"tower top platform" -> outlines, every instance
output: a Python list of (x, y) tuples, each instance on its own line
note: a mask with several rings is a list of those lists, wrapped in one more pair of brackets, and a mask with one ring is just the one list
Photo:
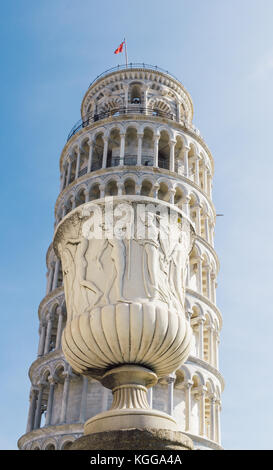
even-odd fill
[(188, 121), (191, 122), (193, 117), (193, 104), (190, 95), (179, 80), (173, 75), (167, 71), (157, 66), (149, 65), (142, 63), (131, 63), (127, 65), (119, 65), (105, 71), (96, 77), (91, 83), (83, 99), (81, 109), (82, 119), (88, 114), (99, 100), (105, 101), (106, 97), (109, 102), (111, 97), (114, 98), (122, 93), (123, 90), (125, 93), (132, 84), (140, 84), (142, 93), (149, 92), (155, 95), (159, 95), (167, 100), (175, 100), (178, 106), (182, 106)]

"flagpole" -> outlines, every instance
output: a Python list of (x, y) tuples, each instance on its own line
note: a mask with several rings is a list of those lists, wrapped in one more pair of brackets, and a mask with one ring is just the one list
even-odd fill
[(128, 62), (127, 49), (127, 45), (126, 40), (124, 37), (125, 51), (126, 65), (127, 68), (128, 66)]

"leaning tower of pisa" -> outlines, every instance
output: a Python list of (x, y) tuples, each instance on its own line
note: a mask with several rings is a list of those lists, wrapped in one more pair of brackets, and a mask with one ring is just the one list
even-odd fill
[[(119, 66), (105, 72), (96, 78), (88, 88), (81, 105), (81, 120), (72, 128), (60, 157), (60, 190), (55, 207), (55, 226), (72, 210), (81, 204), (109, 196), (140, 195), (162, 200), (179, 207), (191, 220), (195, 227), (196, 237), (188, 262), (186, 286), (186, 314), (193, 330), (190, 354), (187, 361), (174, 374), (160, 379), (158, 384), (149, 391), (149, 398), (152, 408), (167, 412), (175, 417), (180, 430), (189, 436), (197, 449), (221, 449), (220, 421), (221, 399), (224, 383), (219, 370), (218, 356), (219, 338), (222, 322), (221, 315), (216, 305), (216, 281), (219, 265), (214, 246), (214, 230), (216, 215), (212, 200), (212, 180), (214, 169), (213, 158), (204, 140), (192, 123), (193, 107), (190, 95), (176, 78), (160, 68), (141, 64), (131, 64), (127, 67)], [(112, 399), (111, 392), (95, 380), (77, 374), (65, 360), (61, 346), (61, 335), (66, 322), (66, 308), (64, 295), (62, 267), (54, 252), (51, 244), (46, 255), (47, 273), (46, 293), (39, 306), (39, 343), (37, 356), (29, 370), (31, 385), (28, 417), (26, 433), (18, 440), (19, 449), (67, 449), (71, 442), (82, 435), (84, 422), (89, 418), (109, 408)]]

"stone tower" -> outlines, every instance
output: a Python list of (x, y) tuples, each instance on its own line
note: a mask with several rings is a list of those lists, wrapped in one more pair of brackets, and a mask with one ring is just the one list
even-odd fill
[[(161, 200), (179, 208), (193, 223), (196, 233), (195, 241), (188, 260), (186, 280), (185, 305), (187, 318), (192, 328), (190, 355), (185, 363), (173, 374), (161, 378), (158, 384), (149, 390), (149, 401), (153, 408), (173, 415), (180, 429), (192, 439), (195, 447), (201, 449), (221, 449), (220, 424), (221, 395), (224, 385), (219, 369), (218, 358), (219, 334), (222, 324), (221, 315), (216, 305), (216, 279), (219, 268), (218, 258), (213, 247), (216, 214), (211, 198), (212, 177), (214, 170), (213, 158), (198, 130), (192, 125), (193, 109), (191, 98), (180, 82), (166, 71), (143, 64), (130, 64), (130, 67), (120, 66), (103, 73), (91, 83), (82, 101), (80, 122), (75, 125), (70, 133), (60, 158), (61, 185), (55, 208), (55, 223), (56, 227), (69, 212), (86, 202), (100, 200), (111, 196), (134, 195)], [(32, 364), (29, 371), (31, 383), (29, 411), (26, 433), (18, 440), (19, 449), (66, 449), (74, 440), (82, 435), (84, 422), (89, 418), (109, 408), (112, 399), (111, 392), (94, 379), (80, 375), (67, 363), (62, 352), (61, 339), (66, 320), (66, 310), (61, 262), (57, 259), (51, 243), (46, 258), (48, 271), (46, 294), (39, 307), (40, 335), (37, 359)]]

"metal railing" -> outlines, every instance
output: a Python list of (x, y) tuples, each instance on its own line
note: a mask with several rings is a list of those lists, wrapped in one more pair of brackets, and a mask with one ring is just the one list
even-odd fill
[(149, 70), (158, 71), (168, 75), (169, 76), (179, 82), (181, 81), (168, 71), (160, 67), (143, 63), (130, 63), (127, 65), (118, 65), (109, 69), (103, 72), (99, 75), (90, 83), (89, 87), (91, 87), (96, 81), (105, 76), (113, 72), (118, 71), (126, 70), (135, 69), (139, 68)]
[(127, 107), (129, 108), (123, 107), (117, 108), (106, 112), (95, 114), (94, 115), (90, 113), (86, 115), (75, 124), (72, 129), (68, 135), (67, 141), (80, 130), (97, 121), (107, 118), (111, 117), (115, 117), (123, 115), (134, 114), (142, 114), (146, 116), (156, 116), (161, 117), (172, 120), (176, 120), (174, 114), (163, 111), (159, 109), (155, 109), (151, 107), (144, 107), (135, 105), (133, 108)]

